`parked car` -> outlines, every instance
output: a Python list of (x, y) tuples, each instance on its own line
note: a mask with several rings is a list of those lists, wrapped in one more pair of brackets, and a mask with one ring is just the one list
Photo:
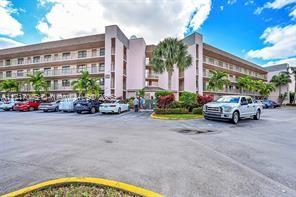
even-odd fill
[(59, 110), (65, 112), (74, 112), (75, 110), (74, 106), (76, 101), (78, 100), (75, 98), (66, 98), (62, 100), (61, 99), (59, 106)]
[(266, 99), (262, 101), (263, 105), (263, 108), (273, 108), (280, 107), (280, 105), (274, 101), (267, 99)]
[(14, 105), (18, 102), (13, 99), (10, 100), (4, 101), (3, 100), (1, 106), (0, 104), (0, 109), (7, 111), (13, 110)]
[(263, 109), (261, 104), (254, 103), (251, 97), (247, 96), (222, 96), (214, 102), (212, 102), (208, 103), (203, 106), (203, 112), (205, 119), (221, 119), (230, 120), (235, 124), (237, 124), (240, 119), (245, 118), (254, 118), (255, 120), (259, 120)]
[(47, 103), (41, 103), (39, 107), (39, 110), (43, 110), (44, 112), (48, 112), (52, 111), (53, 112), (58, 112), (59, 110), (59, 106), (60, 102), (58, 99), (58, 101)]
[(40, 106), (40, 101), (34, 100), (31, 100), (23, 102), (18, 102), (14, 105), (13, 110), (18, 111), (31, 111), (38, 110), (39, 104)]
[(100, 103), (100, 102), (95, 100), (89, 99), (80, 99), (82, 100), (77, 100), (77, 102), (75, 104), (75, 111), (80, 114), (81, 113), (86, 111), (86, 112), (94, 114), (95, 113), (99, 111)]
[(129, 109), (129, 105), (126, 103), (121, 102), (123, 101), (116, 100), (115, 101), (111, 101), (107, 103), (103, 103), (101, 104), (99, 109), (101, 113), (116, 113), (120, 114), (121, 112), (128, 111)]

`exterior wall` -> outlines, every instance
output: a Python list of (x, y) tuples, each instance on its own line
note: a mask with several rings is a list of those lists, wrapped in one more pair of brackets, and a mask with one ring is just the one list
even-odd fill
[(127, 86), (129, 90), (129, 95), (131, 96), (135, 96), (135, 92), (145, 87), (145, 57), (146, 44), (143, 38), (139, 38), (141, 39), (131, 39), (129, 43), (128, 57), (127, 74), (128, 75), (127, 82)]
[[(50, 91), (52, 95), (59, 96), (74, 96), (77, 94), (69, 87), (61, 86), (63, 80), (70, 80), (70, 82), (78, 78), (80, 74), (77, 70), (77, 65), (86, 65), (86, 69), (90, 72), (91, 76), (104, 78), (101, 84), (103, 88), (105, 96), (109, 96), (113, 95), (117, 97), (127, 95), (127, 97), (135, 95), (136, 91), (143, 88), (148, 88), (149, 95), (153, 95), (155, 91), (163, 89), (168, 89), (168, 76), (167, 72), (160, 74), (154, 73), (150, 64), (146, 62), (146, 58), (151, 58), (154, 46), (152, 45), (146, 45), (144, 39), (128, 39), (116, 25), (105, 27), (105, 34), (96, 35), (51, 42), (8, 49), (0, 50), (0, 81), (10, 78), (25, 81), (26, 76), (19, 76), (21, 69), (25, 73), (31, 73), (36, 69), (43, 71), (47, 80), (51, 82)], [(225, 90), (216, 92), (209, 92), (203, 89), (203, 84), (207, 82), (210, 76), (210, 70), (220, 70), (228, 73), (229, 79), (233, 82), (232, 86), (235, 87), (235, 79), (240, 76), (248, 75), (255, 79), (259, 79), (266, 80), (265, 76), (267, 72), (255, 65), (204, 43), (202, 35), (195, 33), (183, 39), (183, 41), (188, 47), (188, 51), (192, 58), (192, 65), (182, 73), (175, 66), (172, 78), (172, 89), (176, 94), (177, 97), (184, 91), (212, 94), (241, 94), (236, 90), (225, 86)], [(40, 62), (35, 63), (26, 59), (30, 56), (32, 61), (34, 56), (41, 56)], [(52, 61), (48, 61), (43, 57), (49, 54), (58, 58)], [(86, 57), (82, 58), (78, 58), (78, 51), (86, 50)], [(70, 66), (70, 73), (66, 73), (62, 71), (63, 66)], [(69, 58), (63, 59), (62, 54), (66, 52), (70, 52)], [(24, 64), (18, 65), (18, 58), (25, 58)], [(33, 90), (27, 87), (23, 87), (23, 92), (29, 93)], [(231, 69), (229, 65), (235, 65), (243, 70)], [(208, 62), (209, 58), (215, 58), (214, 63)], [(11, 65), (7, 66), (5, 64), (6, 60), (10, 60)], [(112, 49), (112, 39), (115, 39), (115, 47)], [(104, 54), (98, 54), (101, 48), (104, 48)], [(50, 73), (45, 72), (44, 68), (51, 68)], [(96, 54), (92, 57), (93, 49), (97, 50)], [(289, 87), (289, 89), (294, 89), (294, 82)], [(126, 48), (127, 53), (125, 58), (124, 52), (124, 48)], [(103, 69), (99, 69), (99, 64), (103, 65)], [(11, 70), (11, 76), (7, 78), (6, 74), (10, 75)], [(54, 82), (57, 88), (52, 87)], [(93, 68), (94, 64), (96, 68), (94, 72)], [(124, 68), (126, 64), (126, 71)]]

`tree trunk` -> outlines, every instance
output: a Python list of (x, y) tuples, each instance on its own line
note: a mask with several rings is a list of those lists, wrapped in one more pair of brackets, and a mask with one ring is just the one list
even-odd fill
[(172, 86), (171, 88), (172, 82), (172, 72), (168, 72), (168, 89), (171, 90)]
[(279, 87), (279, 99), (278, 99), (281, 105), (282, 101), (283, 103), (281, 96), (281, 84)]

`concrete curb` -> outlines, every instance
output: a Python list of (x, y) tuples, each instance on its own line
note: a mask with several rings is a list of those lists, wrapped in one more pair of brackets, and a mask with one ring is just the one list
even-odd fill
[(68, 183), (89, 183), (94, 184), (111, 187), (143, 196), (148, 197), (163, 197), (163, 196), (159, 194), (152, 191), (148, 190), (135, 186), (131, 185), (121, 182), (105, 179), (88, 177), (87, 177), (70, 177), (66, 178), (63, 178), (55, 179), (43, 182), (40, 183), (32, 186), (26, 187), (22, 189), (0, 196), (2, 197), (6, 197), (21, 196), (25, 195), (25, 194), (36, 190), (50, 186)]
[(204, 118), (202, 117), (198, 118), (200, 117), (190, 118), (178, 119), (174, 119), (166, 117), (158, 117), (155, 113), (154, 111), (150, 116), (152, 119), (167, 120), (191, 120), (200, 119)]

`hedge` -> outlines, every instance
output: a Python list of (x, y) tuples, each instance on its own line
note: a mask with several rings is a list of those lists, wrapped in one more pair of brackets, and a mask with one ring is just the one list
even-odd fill
[(193, 108), (192, 111), (193, 114), (202, 114), (202, 108), (200, 107), (198, 108)]
[(154, 112), (157, 114), (185, 114), (189, 113), (188, 109), (184, 108), (171, 108), (163, 109), (158, 108), (154, 109)]

